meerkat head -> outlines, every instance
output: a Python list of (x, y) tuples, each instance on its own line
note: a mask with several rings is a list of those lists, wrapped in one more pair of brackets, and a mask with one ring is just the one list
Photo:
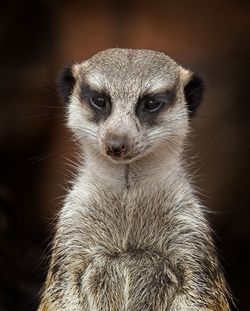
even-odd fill
[(83, 143), (84, 147), (119, 163), (131, 162), (150, 154), (177, 152), (182, 148), (183, 141), (188, 131), (188, 120), (195, 112), (201, 100), (203, 86), (199, 77), (179, 65), (168, 56), (159, 52), (148, 50), (111, 49), (98, 53), (88, 60), (67, 67), (62, 73), (59, 86), (62, 99), (68, 106), (68, 125), (73, 131), (79, 141)]

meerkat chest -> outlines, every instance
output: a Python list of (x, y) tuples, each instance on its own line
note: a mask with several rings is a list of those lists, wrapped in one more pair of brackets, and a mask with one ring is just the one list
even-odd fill
[(86, 198), (79, 199), (71, 202), (67, 208), (67, 223), (64, 216), (63, 226), (68, 226), (67, 230), (71, 233), (67, 235), (72, 242), (78, 244), (78, 248), (85, 252), (102, 252), (109, 253), (126, 252), (130, 249), (150, 249), (159, 250), (167, 244), (173, 230), (174, 219), (171, 215), (176, 203), (165, 191), (149, 192), (142, 189), (136, 191), (112, 192), (105, 192), (93, 193)]

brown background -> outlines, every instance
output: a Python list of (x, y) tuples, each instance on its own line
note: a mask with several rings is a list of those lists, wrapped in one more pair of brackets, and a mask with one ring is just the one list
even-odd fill
[(186, 66), (201, 73), (206, 83), (206, 94), (203, 105), (193, 121), (194, 133), (192, 140), (193, 148), (189, 156), (194, 168), (197, 186), (202, 200), (211, 211), (211, 222), (215, 231), (218, 248), (239, 310), (248, 311), (249, 273), (249, 249), (250, 231), (249, 227), (250, 145), (250, 96), (249, 90), (250, 56), (250, 5), (242, 1), (151, 1), (127, 1), (121, 5), (118, 1), (95, 2), (75, 1), (24, 0), (20, 1), (9, 0), (0, 4), (0, 187), (0, 311), (30, 311), (36, 309), (38, 294), (46, 272), (48, 247), (53, 231), (53, 219), (61, 203), (68, 182), (72, 176), (75, 148), (70, 136), (63, 126), (64, 120), (64, 106), (58, 102), (54, 83), (57, 72), (62, 65), (73, 60), (82, 60), (101, 50), (110, 47), (150, 48), (164, 51)]

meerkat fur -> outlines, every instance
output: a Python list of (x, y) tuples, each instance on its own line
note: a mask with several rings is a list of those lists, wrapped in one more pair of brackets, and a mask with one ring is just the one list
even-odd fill
[(230, 311), (226, 286), (203, 207), (196, 195), (184, 165), (183, 152), (186, 139), (189, 133), (190, 121), (201, 101), (203, 89), (202, 81), (197, 75), (179, 65), (166, 54), (150, 50), (110, 49), (99, 53), (87, 60), (67, 67), (62, 73), (59, 86), (62, 101), (67, 105), (67, 124), (72, 131), (84, 155), (84, 163), (79, 167), (77, 176), (60, 212), (53, 244), (51, 262), (38, 311)]

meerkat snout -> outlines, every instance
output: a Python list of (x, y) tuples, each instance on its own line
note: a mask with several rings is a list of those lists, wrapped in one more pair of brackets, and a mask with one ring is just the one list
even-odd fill
[(122, 134), (107, 133), (107, 134), (105, 137), (104, 142), (106, 154), (114, 158), (121, 158), (125, 156), (128, 150), (128, 139), (126, 135)]

